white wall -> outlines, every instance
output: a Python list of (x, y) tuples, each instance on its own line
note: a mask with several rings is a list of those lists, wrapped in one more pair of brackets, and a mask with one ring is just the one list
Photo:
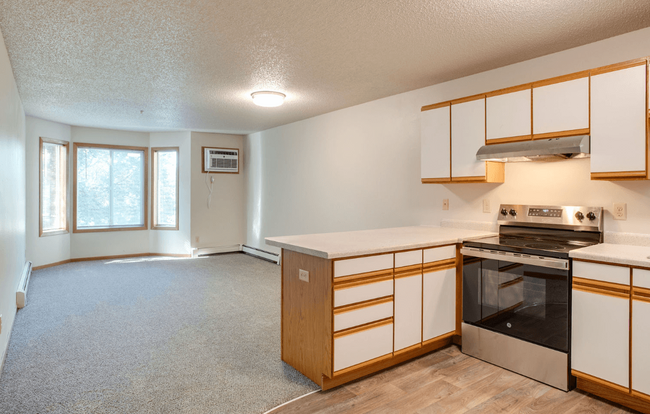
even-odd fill
[[(420, 134), (419, 115), (421, 106), (480, 93), (650, 55), (650, 28), (641, 30), (547, 56), (371, 102), (247, 136), (245, 140), (245, 173), (247, 181), (247, 227), (246, 244), (271, 251), (280, 250), (264, 243), (264, 237), (424, 224), (438, 224), (444, 218), (495, 221), (498, 203), (593, 204), (610, 209), (613, 202), (628, 202), (628, 221), (614, 221), (607, 215), (605, 230), (650, 233), (650, 182), (598, 182), (589, 180), (589, 160), (573, 160), (554, 163), (527, 163), (506, 165), (506, 184), (470, 184), (428, 185), (420, 184)], [(482, 212), (482, 198), (489, 198), (493, 207), (490, 215)], [(444, 198), (450, 198), (450, 211), (441, 211), (441, 205)]]
[[(189, 254), (191, 248), (191, 134), (188, 130), (184, 132), (172, 132), (150, 133), (150, 147), (179, 147), (179, 230), (150, 230), (149, 235), (149, 253), (178, 254)], [(152, 176), (150, 167), (150, 184), (149, 188), (151, 189)], [(150, 156), (150, 165), (151, 167), (151, 154)]]
[[(132, 254), (149, 253), (149, 230), (136, 230), (134, 231), (119, 231), (84, 233), (72, 233), (70, 237), (71, 241), (70, 252), (71, 258), (82, 258)], [(72, 126), (71, 131), (72, 142), (81, 143), (91, 143), (145, 147), (149, 147), (149, 133), (112, 130)], [(74, 163), (70, 162), (71, 168), (70, 176), (72, 179), (72, 167)], [(71, 147), (71, 154), (74, 154)], [(149, 199), (149, 192), (146, 197)]]
[[(33, 117), (27, 115), (26, 120), (26, 212), (26, 254), (27, 260), (31, 261), (34, 267), (70, 260), (70, 233), (43, 237), (39, 237), (39, 145), (41, 137), (71, 142), (71, 130), (70, 126)], [(68, 218), (71, 230), (72, 199), (71, 194), (71, 180), (69, 180), (68, 188), (67, 205)], [(69, 163), (72, 162), (70, 146)]]
[[(206, 248), (210, 247), (215, 248), (231, 246), (244, 243), (245, 239), (246, 214), (245, 199), (245, 179), (240, 166), (240, 174), (231, 174), (211, 173), (210, 177), (215, 177), (211, 205), (209, 210), (207, 204), (209, 191), (206, 185), (206, 174), (202, 173), (202, 158), (201, 147), (211, 147), (236, 148), (240, 150), (241, 161), (244, 136), (208, 133), (191, 132), (191, 161), (192, 165), (191, 204), (191, 236), (192, 247)], [(199, 236), (199, 242), (195, 241)]]
[(3, 37), (0, 33), (0, 313), (2, 317), (2, 330), (0, 334), (0, 373), (16, 313), (16, 292), (25, 260), (26, 239), (25, 228), (26, 189), (25, 172), (25, 113), (18, 92)]

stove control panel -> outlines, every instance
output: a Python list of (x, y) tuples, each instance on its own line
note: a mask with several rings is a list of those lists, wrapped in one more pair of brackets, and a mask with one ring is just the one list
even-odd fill
[(499, 209), (498, 224), (503, 225), (536, 227), (561, 228), (572, 229), (586, 231), (602, 231), (603, 223), (603, 207), (575, 206), (555, 206), (533, 205), (518, 205), (502, 204)]
[(563, 210), (561, 209), (545, 208), (532, 208), (532, 207), (528, 209), (528, 216), (551, 217), (562, 217)]

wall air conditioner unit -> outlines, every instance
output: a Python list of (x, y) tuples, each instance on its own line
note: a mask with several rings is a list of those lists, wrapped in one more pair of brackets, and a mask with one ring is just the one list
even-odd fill
[(212, 172), (217, 173), (239, 173), (239, 168), (238, 155), (239, 151), (238, 149), (224, 148), (215, 148), (203, 147), (204, 156), (203, 169), (204, 173)]

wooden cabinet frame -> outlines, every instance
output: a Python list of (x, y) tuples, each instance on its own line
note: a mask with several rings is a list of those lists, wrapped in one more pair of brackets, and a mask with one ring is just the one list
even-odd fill
[[(335, 261), (375, 256), (375, 254), (332, 259), (325, 259), (282, 248), (282, 297), (281, 314), (282, 360), (291, 365), (325, 390), (330, 389), (451, 344), (460, 342), (460, 299), (463, 294), (457, 290), (462, 288), (462, 261), (459, 257), (459, 246), (454, 244), (457, 257), (429, 263), (395, 268), (394, 260), (392, 268), (334, 278)], [(460, 263), (461, 268), (456, 267), (456, 330), (395, 352), (393, 343), (393, 352), (334, 372), (334, 339), (389, 324), (394, 324), (394, 307), (395, 279), (422, 273), (424, 268), (431, 269), (452, 268)], [(393, 301), (393, 316), (334, 331), (334, 315), (380, 304)], [(386, 280), (393, 280), (393, 294), (335, 307), (334, 298), (336, 290), (375, 283)], [(424, 249), (451, 246), (447, 245), (387, 252), (392, 254), (420, 250), (424, 260)], [(298, 269), (309, 271), (309, 283), (298, 280)]]

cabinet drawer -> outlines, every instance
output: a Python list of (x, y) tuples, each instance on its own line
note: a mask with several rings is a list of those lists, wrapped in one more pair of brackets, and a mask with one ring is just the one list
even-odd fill
[(335, 335), (334, 342), (334, 372), (339, 371), (346, 368), (392, 353), (393, 349), (393, 323), (392, 321), (376, 326), (339, 336)]
[(427, 263), (455, 258), (456, 258), (456, 248), (455, 244), (450, 246), (446, 246), (426, 249), (424, 251), (424, 263)]
[(398, 253), (395, 253), (395, 268), (410, 266), (422, 263), (422, 250), (416, 250), (412, 251)]
[(643, 288), (650, 289), (650, 271), (641, 269), (633, 269), (633, 282), (634, 286)]
[(370, 272), (393, 268), (393, 253), (387, 254), (372, 256), (343, 260), (334, 261), (334, 278), (339, 277)]
[(337, 288), (335, 285), (334, 292), (334, 307), (338, 307), (391, 295), (393, 294), (393, 280), (392, 277), (390, 279), (377, 282), (373, 282), (349, 287)]
[(573, 265), (573, 276), (581, 278), (596, 280), (626, 285), (630, 285), (630, 268), (626, 267), (606, 265), (588, 262), (585, 262), (574, 260)]
[(338, 331), (387, 318), (393, 316), (393, 302), (392, 298), (388, 298), (383, 301), (378, 301), (378, 303), (348, 310), (339, 311), (335, 310), (334, 313), (334, 331)]

